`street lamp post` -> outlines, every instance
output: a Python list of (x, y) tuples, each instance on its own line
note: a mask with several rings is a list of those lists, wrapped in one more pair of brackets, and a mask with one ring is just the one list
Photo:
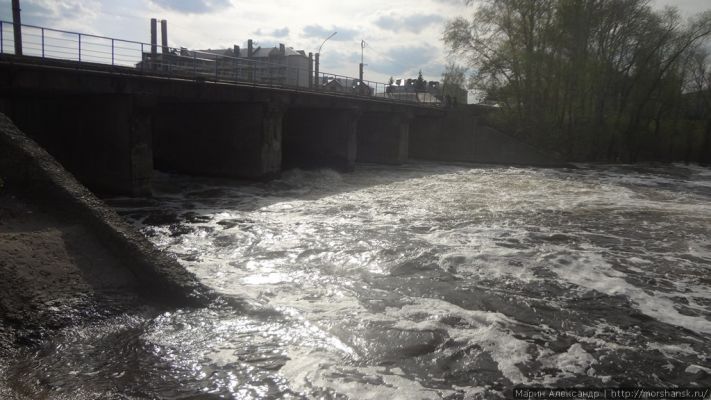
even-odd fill
[(363, 83), (363, 79), (364, 59), (364, 48), (365, 48), (367, 44), (363, 39), (361, 42), (361, 62), (359, 66), (359, 79), (361, 83), (361, 86)]
[(319, 89), (319, 75), (320, 57), (320, 53), (322, 48), (327, 41), (331, 38), (337, 34), (337, 32), (333, 32), (332, 34), (325, 39), (319, 47), (317, 52), (315, 55), (315, 69), (314, 73), (315, 77), (314, 77), (316, 82), (315, 87)]

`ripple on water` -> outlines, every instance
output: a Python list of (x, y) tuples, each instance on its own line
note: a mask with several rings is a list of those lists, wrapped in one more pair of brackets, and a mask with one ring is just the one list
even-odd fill
[(708, 274), (711, 263), (711, 172), (705, 167), (582, 166), (573, 171), (457, 165), (413, 164), (400, 167), (359, 166), (351, 175), (325, 170), (287, 172), (278, 180), (257, 185), (159, 174), (155, 199), (139, 202), (117, 200), (112, 203), (159, 245), (229, 300), (201, 310), (187, 310), (108, 321), (103, 326), (72, 329), (8, 371), (33, 393), (71, 392), (90, 399), (96, 393), (168, 398), (204, 394), (251, 398), (497, 398), (519, 384), (605, 386), (628, 385), (711, 386), (711, 295)]

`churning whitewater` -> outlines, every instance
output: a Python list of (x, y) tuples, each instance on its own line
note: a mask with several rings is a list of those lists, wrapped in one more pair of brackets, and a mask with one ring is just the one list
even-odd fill
[(341, 174), (328, 170), (286, 172), (281, 179), (266, 183), (250, 183), (160, 174), (153, 199), (115, 199), (110, 202), (157, 244), (225, 298), (207, 309), (128, 315), (93, 326), (67, 330), (21, 370), (70, 396), (116, 393), (134, 397), (177, 398), (201, 393), (230, 398), (464, 399), (510, 397), (514, 385), (582, 386), (711, 386), (711, 169), (691, 166), (588, 166), (559, 170), (420, 163), (397, 167), (359, 165), (354, 173)]

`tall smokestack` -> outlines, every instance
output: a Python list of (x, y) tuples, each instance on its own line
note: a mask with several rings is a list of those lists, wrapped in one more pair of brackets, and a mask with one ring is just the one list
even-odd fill
[(248, 42), (247, 57), (250, 58), (253, 56), (253, 43), (252, 39), (249, 39)]
[(13, 23), (14, 31), (14, 40), (15, 54), (21, 56), (22, 54), (22, 46), (21, 23), (21, 10), (19, 0), (12, 0)]
[(162, 21), (161, 19), (161, 27), (162, 49), (162, 53), (166, 55), (169, 51), (168, 44), (168, 37), (167, 20), (163, 19)]
[(313, 87), (314, 77), (314, 73), (313, 75), (314, 69), (314, 63), (313, 54), (314, 53), (310, 52), (308, 58), (309, 56), (308, 74), (309, 78), (308, 83), (309, 87)]
[(315, 56), (315, 63), (314, 61), (315, 67), (314, 78), (318, 89), (321, 85), (320, 81), (319, 70), (320, 53), (316, 53)]

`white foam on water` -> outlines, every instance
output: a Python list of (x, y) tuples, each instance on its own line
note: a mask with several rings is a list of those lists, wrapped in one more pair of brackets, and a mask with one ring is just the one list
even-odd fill
[(586, 343), (595, 346), (595, 351), (612, 351), (635, 350), (635, 347), (618, 343), (614, 341), (605, 340), (604, 338), (615, 337), (620, 337), (630, 333), (628, 330), (624, 330), (617, 326), (608, 324), (602, 321), (596, 321), (593, 336), (584, 336), (568, 333), (568, 335), (576, 339), (577, 342), (582, 343)]
[(699, 265), (705, 268), (711, 270), (711, 240), (702, 241), (700, 240), (692, 240), (688, 242), (688, 254), (694, 257), (700, 258), (708, 263)]
[(413, 399), (434, 400), (439, 400), (455, 392), (450, 390), (436, 390), (423, 387), (421, 383), (405, 376), (397, 368), (375, 367), (356, 367), (344, 366), (342, 358), (336, 357), (330, 352), (307, 350), (300, 348), (290, 348), (288, 352), (289, 360), (280, 370), (280, 374), (287, 378), (292, 388), (307, 395), (314, 390), (332, 390), (339, 394), (355, 399), (372, 400), (388, 399), (407, 400)]
[(552, 383), (564, 377), (570, 377), (582, 374), (586, 374), (594, 376), (595, 372), (592, 366), (598, 363), (592, 355), (585, 351), (579, 343), (574, 343), (566, 352), (557, 354), (547, 350), (537, 358), (544, 368), (553, 368), (562, 371), (562, 374), (553, 378), (551, 382), (545, 382), (548, 384)]
[[(516, 325), (514, 321), (500, 313), (475, 310), (468, 310), (439, 299), (418, 298), (412, 299), (413, 303), (399, 308), (388, 308), (386, 315), (396, 321), (395, 327), (404, 330), (411, 330), (430, 331), (434, 329), (444, 329), (452, 339), (465, 343), (478, 345), (483, 351), (487, 352), (498, 365), (500, 372), (513, 383), (522, 384), (531, 382), (522, 372), (517, 365), (530, 361), (531, 357), (528, 352), (530, 344), (512, 336), (510, 328)], [(467, 328), (456, 328), (440, 323), (441, 318), (454, 316), (466, 322)], [(428, 319), (420, 321), (415, 317), (419, 316), (425, 311), (428, 315)]]
[[(199, 213), (213, 217), (210, 222), (189, 224), (196, 231), (173, 238), (168, 227), (156, 227), (155, 243), (176, 253), (199, 253), (199, 261), (180, 260), (209, 285), (224, 293), (232, 293), (284, 312), (293, 324), (288, 328), (274, 328), (281, 336), (290, 337), (287, 362), (281, 370), (295, 389), (307, 393), (314, 388), (326, 388), (353, 398), (441, 398), (449, 392), (433, 390), (393, 367), (348, 365), (358, 353), (329, 329), (349, 320), (367, 326), (386, 326), (408, 331), (444, 331), (452, 341), (479, 348), (495, 361), (502, 375), (515, 384), (553, 384), (561, 378), (586, 374), (595, 377), (597, 360), (584, 348), (637, 350), (605, 340), (607, 334), (600, 331), (591, 337), (570, 335), (579, 341), (560, 354), (516, 336), (520, 324), (500, 313), (464, 309), (443, 300), (392, 295), (409, 304), (386, 307), (383, 312), (365, 308), (362, 301), (378, 291), (361, 278), (361, 274), (389, 275), (391, 268), (424, 255), (457, 277), (475, 285), (482, 280), (530, 282), (540, 281), (536, 270), (546, 269), (559, 276), (556, 284), (572, 286), (572, 296), (593, 290), (611, 296), (626, 296), (639, 311), (660, 321), (704, 333), (711, 333), (711, 322), (701, 316), (686, 316), (677, 310), (679, 296), (689, 300), (688, 308), (708, 313), (708, 308), (692, 298), (711, 298), (710, 290), (692, 277), (675, 279), (671, 290), (663, 291), (632, 285), (633, 278), (656, 278), (657, 259), (696, 271), (711, 265), (680, 259), (684, 254), (628, 247), (629, 253), (613, 254), (616, 250), (584, 245), (593, 235), (624, 244), (628, 234), (604, 227), (573, 226), (566, 232), (566, 219), (584, 213), (615, 216), (618, 224), (630, 213), (639, 213), (640, 229), (678, 229), (676, 216), (699, 216), (701, 226), (711, 211), (711, 205), (700, 202), (692, 194), (676, 193), (664, 185), (679, 185), (680, 180), (652, 175), (626, 176), (625, 172), (573, 171), (544, 171), (532, 169), (459, 166), (428, 166), (423, 173), (407, 166), (395, 170), (366, 167), (347, 176), (328, 170), (286, 172), (273, 188), (253, 187), (229, 191), (252, 207), (220, 209), (220, 202), (192, 200)], [(711, 260), (709, 242), (702, 237), (689, 242), (688, 254), (704, 261)], [(528, 377), (523, 366), (536, 361), (560, 374)], [(575, 239), (575, 244), (540, 242), (532, 233), (543, 235), (562, 233)], [(220, 366), (230, 361), (230, 352), (217, 347), (208, 357)], [(560, 219), (561, 227), (531, 218), (542, 212)], [(658, 345), (669, 359), (689, 348)], [(526, 327), (539, 330), (545, 341), (557, 339), (546, 327)], [(224, 219), (243, 221), (228, 230), (216, 223)], [(625, 273), (612, 267), (610, 257), (625, 261)], [(486, 389), (467, 387), (468, 396), (475, 397)], [(454, 326), (442, 322), (453, 316), (462, 321)], [(242, 329), (228, 323), (215, 329)], [(209, 335), (205, 328), (196, 328), (197, 335)], [(559, 308), (554, 295), (547, 305)], [(644, 220), (647, 212), (660, 220)], [(711, 175), (707, 168), (696, 173)], [(180, 201), (182, 196), (165, 196)], [(596, 376), (605, 382), (609, 376)]]
[(628, 260), (627, 261), (632, 263), (635, 264), (642, 265), (646, 265), (653, 264), (653, 262), (648, 260), (637, 257), (630, 257), (626, 259)]
[(535, 249), (526, 248), (521, 244), (529, 236), (523, 228), (511, 228), (493, 224), (484, 226), (476, 225), (461, 227), (455, 230), (433, 232), (422, 237), (431, 245), (440, 248), (439, 264), (445, 269), (451, 270), (455, 275), (469, 277), (473, 276), (490, 279), (502, 279), (513, 278), (523, 282), (528, 282), (538, 279), (528, 263), (512, 263), (515, 259), (524, 260), (535, 254)]
[(689, 365), (685, 370), (685, 372), (691, 374), (695, 374), (701, 371), (703, 371), (707, 373), (707, 374), (711, 374), (711, 368), (705, 367), (698, 365)]
[(676, 359), (678, 356), (695, 355), (697, 354), (695, 350), (687, 343), (677, 344), (666, 344), (653, 342), (649, 342), (646, 347), (651, 350), (657, 350), (664, 354), (668, 358)]
[[(542, 254), (538, 261), (544, 264), (548, 264), (550, 270), (558, 275), (561, 279), (585, 289), (597, 291), (611, 296), (622, 295), (630, 299), (638, 310), (644, 314), (668, 324), (679, 326), (701, 333), (711, 333), (711, 321), (703, 317), (692, 316), (681, 314), (675, 307), (675, 302), (671, 299), (676, 293), (671, 294), (637, 287), (625, 280), (626, 274), (613, 268), (601, 255), (602, 249), (593, 248), (583, 251), (572, 253), (568, 249), (560, 248), (555, 251)], [(687, 295), (680, 292), (681, 297)]]

